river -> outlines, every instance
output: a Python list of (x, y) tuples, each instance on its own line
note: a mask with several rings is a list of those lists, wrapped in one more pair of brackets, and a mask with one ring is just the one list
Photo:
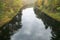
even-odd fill
[(8, 23), (7, 23), (0, 28), (0, 40), (60, 40), (60, 22), (57, 21), (47, 15), (43, 12), (42, 13), (39, 9), (31, 7), (30, 8), (28, 7), (29, 8), (25, 8), (18, 12), (18, 14)]
[(52, 35), (51, 36), (51, 31), (50, 27), (47, 29), (45, 29), (45, 26), (42, 20), (37, 18), (35, 13), (33, 7), (29, 8), (27, 8), (22, 10), (22, 20), (21, 18), (22, 22), (21, 20), (22, 28), (19, 29), (15, 34), (11, 36), (11, 40), (50, 40)]

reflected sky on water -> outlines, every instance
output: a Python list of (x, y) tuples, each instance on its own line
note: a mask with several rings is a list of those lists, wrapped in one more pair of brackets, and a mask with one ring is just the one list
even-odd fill
[(50, 40), (52, 35), (51, 36), (51, 32), (50, 28), (46, 29), (45, 30), (45, 26), (42, 21), (42, 20), (37, 18), (34, 12), (33, 8), (27, 8), (23, 10), (22, 13), (22, 20), (21, 18), (22, 22), (21, 20), (22, 24), (22, 28), (17, 31), (12, 37), (11, 35), (11, 40)]

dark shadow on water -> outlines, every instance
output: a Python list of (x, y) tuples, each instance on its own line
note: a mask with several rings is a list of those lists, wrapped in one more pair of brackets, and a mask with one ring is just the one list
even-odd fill
[(52, 35), (51, 40), (60, 40), (60, 22), (57, 21), (53, 19), (47, 15), (43, 12), (42, 13), (39, 9), (35, 8), (34, 9), (34, 10), (37, 16), (37, 18), (42, 19), (43, 23), (44, 22), (46, 30), (49, 26), (50, 27), (52, 31), (51, 32)]
[(14, 32), (18, 30), (18, 29), (22, 27), (21, 22), (21, 17), (22, 15), (20, 10), (19, 13), (8, 23), (7, 23), (0, 28), (0, 40), (10, 40), (10, 36), (14, 34)]

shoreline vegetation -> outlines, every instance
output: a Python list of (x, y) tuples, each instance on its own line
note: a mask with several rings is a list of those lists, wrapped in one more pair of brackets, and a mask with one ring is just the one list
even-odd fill
[[(60, 22), (60, 0), (54, 0), (53, 1), (52, 0), (50, 1), (50, 0), (38, 0), (36, 2), (32, 2), (31, 5), (30, 5), (30, 3), (26, 3), (24, 2), (24, 0), (23, 1), (22, 0), (5, 0), (4, 2), (3, 0), (0, 0), (0, 27), (2, 27), (4, 24), (8, 23), (10, 20), (12, 20), (14, 16), (16, 16), (20, 10), (22, 10), (24, 5), (26, 5), (26, 7), (24, 7), (25, 9), (27, 7), (33, 6), (33, 7), (38, 7), (39, 10), (41, 10), (41, 12), (44, 12), (47, 15), (50, 16), (52, 18)], [(34, 3), (32, 4), (32, 3)], [(25, 4), (24, 4), (25, 3)], [(28, 5), (28, 6), (27, 5)], [(30, 5), (30, 6), (29, 5)], [(34, 6), (35, 5), (35, 6)], [(22, 9), (21, 8), (22, 8)]]
[(18, 12), (25, 8), (29, 7), (34, 6), (35, 0), (31, 1), (27, 0), (26, 1), (22, 0), (4, 0), (6, 1), (0, 0), (0, 27), (1, 27), (7, 23), (9, 23), (9, 20), (10, 22), (13, 18), (15, 16), (19, 13)]
[(23, 5), (22, 6), (22, 1), (20, 0), (4, 0), (6, 1), (0, 0), (0, 27), (4, 25), (4, 24), (9, 22), (9, 21), (13, 19), (13, 17), (17, 15), (18, 11), (20, 11), (20, 10)]
[[(47, 15), (56, 20), (60, 22), (60, 3), (59, 2), (60, 0), (52, 0), (54, 1), (50, 0), (52, 1), (47, 0), (41, 1), (43, 0), (38, 0), (35, 4), (36, 7), (42, 11), (40, 12), (43, 12)], [(37, 4), (36, 5), (36, 3), (37, 3)]]

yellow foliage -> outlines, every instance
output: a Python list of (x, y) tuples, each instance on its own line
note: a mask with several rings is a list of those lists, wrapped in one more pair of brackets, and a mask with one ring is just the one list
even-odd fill
[(8, 22), (16, 15), (17, 15), (18, 12), (23, 5), (21, 0), (0, 0), (0, 26), (1, 26)]
[(37, 0), (37, 3), (36, 3), (39, 7), (42, 3), (42, 0)]
[(44, 5), (48, 6), (48, 0), (44, 0)]
[(37, 0), (36, 4), (38, 4), (35, 6), (39, 8), (37, 9), (39, 9), (46, 14), (54, 19), (58, 21), (60, 21), (60, 0)]

